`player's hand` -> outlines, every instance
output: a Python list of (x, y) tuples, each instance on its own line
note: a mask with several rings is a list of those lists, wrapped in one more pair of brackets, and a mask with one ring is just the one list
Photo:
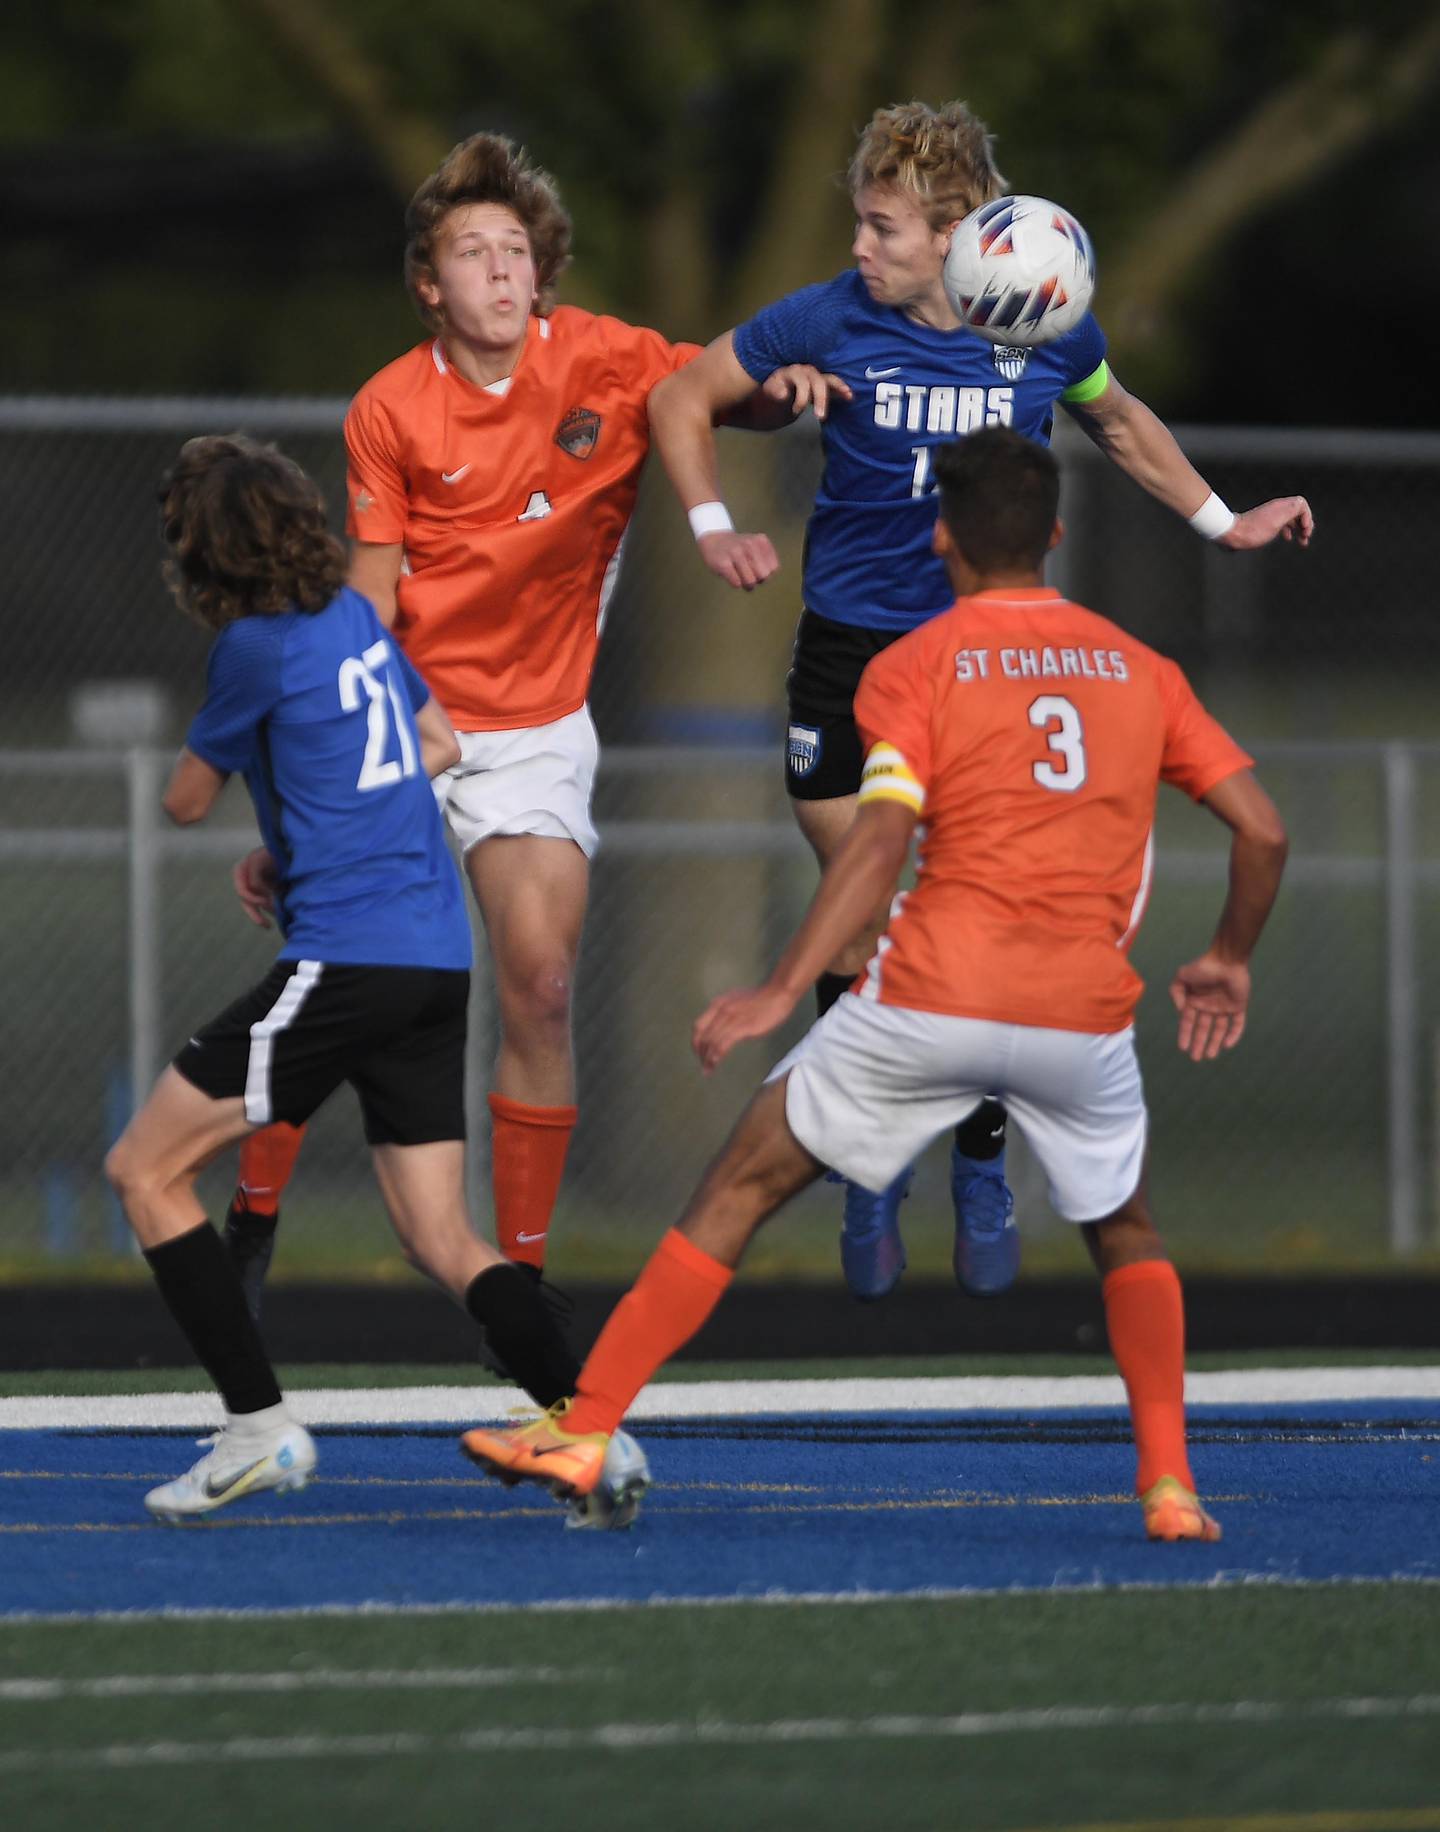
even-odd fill
[(1266, 546), (1279, 537), (1303, 547), (1308, 546), (1314, 529), (1314, 516), (1306, 499), (1298, 495), (1270, 500), (1238, 515), (1233, 525), (1215, 544), (1236, 550), (1249, 550)]
[(788, 1018), (796, 1002), (794, 998), (766, 987), (733, 990), (716, 997), (695, 1022), (692, 1032), (692, 1045), (706, 1074), (710, 1074), (737, 1044), (768, 1034)]
[(1178, 1047), (1194, 1061), (1213, 1060), (1224, 1050), (1236, 1046), (1244, 1032), (1252, 979), (1247, 965), (1222, 961), (1211, 952), (1181, 967), (1172, 980), (1169, 991), (1179, 1015)]
[(779, 569), (779, 561), (769, 537), (764, 534), (746, 534), (731, 530), (714, 532), (701, 536), (697, 543), (703, 561), (712, 572), (734, 587), (748, 591), (761, 584)]
[(279, 869), (276, 861), (268, 849), (261, 847), (253, 850), (236, 863), (232, 869), (232, 885), (250, 921), (263, 928), (272, 928), (276, 890), (279, 884)]
[(788, 403), (792, 416), (798, 418), (808, 406), (812, 408), (817, 420), (824, 421), (830, 409), (832, 399), (847, 402), (853, 399), (853, 391), (845, 381), (835, 374), (823, 372), (807, 364), (791, 364), (777, 369), (766, 378), (761, 390), (767, 397), (782, 403)]

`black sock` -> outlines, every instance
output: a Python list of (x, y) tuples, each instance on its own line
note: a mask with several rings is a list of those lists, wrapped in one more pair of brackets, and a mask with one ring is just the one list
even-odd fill
[(545, 1408), (575, 1392), (581, 1365), (562, 1336), (538, 1284), (526, 1275), (526, 1269), (507, 1263), (488, 1268), (473, 1279), (465, 1293), (465, 1308), (485, 1332), (489, 1343), (517, 1383)]
[(821, 974), (815, 985), (815, 995), (818, 1013), (821, 1018), (854, 983), (855, 975), (846, 975), (827, 972)]
[(232, 1263), (217, 1232), (206, 1221), (186, 1233), (144, 1253), (162, 1297), (202, 1365), (210, 1375), (231, 1414), (251, 1413), (279, 1404), (282, 1396)]
[(279, 1212), (265, 1214), (250, 1209), (238, 1198), (231, 1203), (225, 1218), (224, 1230), (227, 1235), (233, 1235), (251, 1246), (252, 1250), (268, 1242), (272, 1245), (278, 1226)]
[(955, 1145), (962, 1154), (978, 1162), (988, 1162), (999, 1156), (1004, 1149), (1007, 1118), (1006, 1110), (998, 1100), (988, 1097), (955, 1128)]

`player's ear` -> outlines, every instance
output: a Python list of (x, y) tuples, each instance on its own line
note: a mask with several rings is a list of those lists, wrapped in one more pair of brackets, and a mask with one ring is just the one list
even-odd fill
[(954, 539), (948, 527), (942, 518), (938, 516), (932, 530), (931, 549), (935, 555), (943, 559), (955, 552)]
[(1063, 521), (1057, 517), (1053, 525), (1047, 544), (1047, 551), (1054, 551), (1064, 539), (1065, 531)]

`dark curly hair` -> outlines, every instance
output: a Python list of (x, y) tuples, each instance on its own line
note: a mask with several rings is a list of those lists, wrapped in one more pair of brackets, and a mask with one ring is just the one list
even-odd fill
[(435, 172), (420, 185), (407, 208), (405, 223), (407, 239), (404, 261), (405, 280), (422, 319), (433, 332), (443, 330), (442, 317), (419, 296), (418, 282), (435, 280), (435, 249), (446, 217), (455, 209), (477, 204), (495, 204), (512, 211), (528, 233), (536, 276), (535, 314), (545, 316), (555, 307), (555, 283), (570, 257), (571, 221), (561, 202), (554, 179), (508, 138), (481, 132), (457, 144)]
[(189, 439), (159, 484), (163, 538), (171, 550), (163, 565), (164, 578), (182, 611), (216, 632), (239, 618), (298, 610), (314, 613), (323, 610), (344, 584), (348, 560), (342, 543), (327, 529), (324, 499), (303, 468), (273, 446), (237, 433)]

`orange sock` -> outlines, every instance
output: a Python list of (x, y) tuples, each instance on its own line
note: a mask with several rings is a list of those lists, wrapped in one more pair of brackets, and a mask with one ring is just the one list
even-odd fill
[(1181, 1285), (1170, 1261), (1141, 1261), (1112, 1271), (1104, 1278), (1102, 1288), (1111, 1349), (1126, 1386), (1138, 1456), (1136, 1494), (1144, 1494), (1163, 1475), (1172, 1475), (1194, 1490), (1186, 1446), (1183, 1395), (1184, 1361), (1184, 1317)]
[(665, 1234), (630, 1292), (621, 1300), (603, 1328), (582, 1369), (577, 1396), (565, 1421), (565, 1430), (577, 1433), (615, 1430), (636, 1395), (660, 1365), (678, 1351), (705, 1323), (730, 1283), (733, 1272), (673, 1228)]
[(307, 1128), (276, 1121), (247, 1136), (240, 1145), (238, 1182), (236, 1194), (237, 1204), (251, 1213), (272, 1216), (277, 1212), (281, 1197), (292, 1175)]
[(501, 1253), (513, 1261), (543, 1268), (549, 1224), (562, 1179), (568, 1147), (577, 1117), (576, 1107), (535, 1107), (492, 1093), (487, 1097), (492, 1118), (492, 1184), (497, 1240)]

